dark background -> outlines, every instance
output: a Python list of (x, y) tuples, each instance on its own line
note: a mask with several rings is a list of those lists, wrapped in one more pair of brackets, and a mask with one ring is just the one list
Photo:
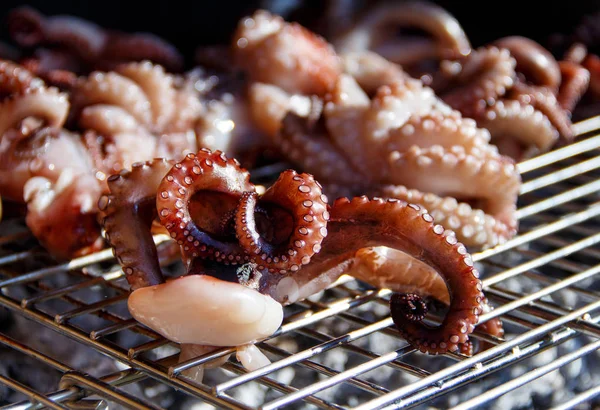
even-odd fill
[[(3, 21), (11, 8), (26, 4), (36, 8), (45, 14), (71, 14), (91, 20), (104, 27), (130, 31), (149, 31), (171, 41), (189, 58), (197, 45), (227, 42), (238, 20), (261, 5), (261, 1), (232, 1), (228, 0), (196, 1), (165, 0), (161, 1), (145, 1), (107, 0), (96, 1), (34, 0), (30, 1), (0, 0), (0, 17)], [(465, 1), (440, 0), (435, 2), (450, 11), (459, 20), (474, 46), (480, 45), (503, 36), (518, 34), (527, 36), (545, 44), (550, 34), (558, 32), (569, 33), (584, 15), (600, 10), (600, 0), (531, 1), (527, 0)], [(305, 7), (309, 7), (316, 13), (321, 12), (323, 1), (304, 1)], [(1, 24), (0, 40), (7, 40), (6, 25)]]

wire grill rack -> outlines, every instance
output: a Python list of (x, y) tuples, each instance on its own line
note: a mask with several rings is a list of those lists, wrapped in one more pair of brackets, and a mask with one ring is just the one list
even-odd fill
[[(0, 331), (0, 344), (25, 363), (40, 365), (58, 372), (60, 381), (52, 392), (40, 392), (10, 374), (0, 374), (0, 385), (23, 396), (6, 407), (11, 409), (58, 408), (97, 409), (111, 407), (155, 408), (166, 405), (159, 398), (172, 393), (201, 402), (192, 408), (272, 409), (285, 407), (337, 409), (353, 407), (361, 410), (390, 407), (399, 408), (448, 406), (457, 409), (490, 406), (500, 398), (523, 394), (519, 388), (588, 356), (598, 355), (600, 342), (600, 160), (600, 117), (577, 123), (578, 142), (518, 164), (524, 180), (519, 201), (520, 235), (501, 246), (472, 255), (482, 271), (485, 290), (495, 309), (481, 317), (482, 321), (501, 316), (507, 331), (504, 341), (475, 332), (474, 339), (492, 346), (470, 358), (457, 354), (426, 356), (409, 347), (394, 328), (386, 307), (390, 291), (371, 288), (345, 276), (320, 296), (287, 307), (284, 323), (275, 335), (258, 344), (272, 361), (271, 365), (248, 373), (232, 358), (219, 369), (206, 370), (204, 383), (197, 383), (185, 376), (190, 369), (231, 353), (229, 347), (177, 364), (178, 346), (136, 323), (126, 311), (127, 285), (108, 250), (56, 265), (38, 248), (18, 221), (4, 221), (0, 228), (0, 305), (57, 336), (50, 344), (75, 343), (78, 347), (113, 358), (119, 367), (115, 370), (92, 376), (62, 356), (57, 357), (31, 334), (19, 340)], [(578, 383), (580, 388), (562, 400), (556, 409), (565, 409), (591, 403), (600, 393), (600, 377), (593, 383)], [(483, 391), (468, 392), (473, 384), (483, 385)], [(533, 361), (534, 366), (518, 367), (526, 360)], [(145, 395), (131, 387), (146, 386)]]

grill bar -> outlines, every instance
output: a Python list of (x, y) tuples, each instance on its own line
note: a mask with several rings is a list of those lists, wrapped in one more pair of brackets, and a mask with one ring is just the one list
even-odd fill
[(487, 402), (521, 386), (559, 368), (564, 365), (569, 363), (597, 350), (600, 349), (600, 340), (599, 340), (585, 346), (585, 347), (561, 357), (550, 363), (527, 373), (501, 385), (489, 391), (478, 397), (465, 402), (455, 407), (451, 410), (466, 410)]
[[(227, 362), (219, 372), (227, 374), (218, 381), (199, 383), (185, 377), (184, 371), (234, 353), (234, 349), (224, 348), (177, 364), (177, 346), (131, 319), (117, 314), (127, 297), (127, 287), (120, 269), (115, 270), (112, 254), (108, 250), (53, 266), (50, 259), (38, 248), (27, 249), (17, 244), (31, 236), (27, 231), (4, 234), (0, 223), (0, 305), (74, 340), (83, 348), (98, 351), (124, 365), (128, 369), (96, 378), (33, 348), (25, 341), (0, 333), (0, 344), (62, 372), (63, 382), (55, 392), (43, 394), (13, 378), (2, 376), (0, 383), (27, 396), (30, 400), (11, 404), (8, 408), (15, 409), (105, 406), (110, 402), (137, 408), (156, 408), (156, 402), (136, 397), (121, 387), (151, 380), (219, 407), (233, 409), (276, 409), (302, 401), (324, 409), (410, 408), (465, 388), (473, 381), (493, 377), (506, 369), (571, 341), (587, 337), (585, 344), (546, 364), (534, 368), (458, 405), (459, 409), (485, 404), (595, 351), (600, 348), (600, 250), (600, 134), (600, 116), (574, 125), (582, 140), (517, 165), (524, 181), (517, 213), (522, 229), (518, 236), (497, 247), (473, 255), (473, 260), (481, 265), (484, 288), (496, 308), (480, 317), (482, 322), (498, 316), (512, 330), (503, 340), (475, 331), (473, 339), (488, 342), (492, 347), (471, 357), (455, 353), (418, 360), (421, 354), (405, 343), (386, 312), (390, 290), (368, 288), (346, 276), (335, 282), (320, 300), (304, 300), (290, 307), (282, 326), (275, 335), (257, 344), (274, 360), (270, 366), (249, 373), (234, 361)], [(556, 408), (569, 408), (594, 399), (600, 394), (597, 382)], [(251, 402), (242, 390), (253, 386), (268, 388), (270, 392), (260, 403)], [(341, 368), (326, 361), (340, 352), (356, 359)], [(315, 379), (307, 385), (282, 375), (287, 371), (299, 371)], [(371, 376), (382, 371), (390, 376), (405, 375), (410, 377), (395, 385)], [(123, 345), (114, 338), (124, 334), (136, 334), (144, 339), (131, 346)], [(355, 401), (334, 393), (349, 386), (361, 393)], [(101, 324), (92, 329), (79, 327), (90, 317), (101, 319)], [(34, 259), (40, 265), (31, 271), (19, 271), (19, 266)], [(284, 163), (262, 170), (260, 178), (268, 177)], [(300, 340), (297, 350), (289, 350), (285, 340)], [(58, 277), (68, 279), (66, 284), (54, 287), (53, 282)], [(444, 366), (431, 368), (426, 364), (443, 361)], [(170, 239), (159, 234), (154, 241), (161, 243)], [(106, 293), (89, 301), (84, 295)], [(61, 307), (57, 311), (47, 310), (56, 303)], [(9, 244), (17, 251), (2, 251)], [(377, 341), (384, 339), (394, 342), (381, 345)]]

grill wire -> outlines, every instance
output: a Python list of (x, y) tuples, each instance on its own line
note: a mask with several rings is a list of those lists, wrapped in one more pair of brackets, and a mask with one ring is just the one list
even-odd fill
[[(386, 307), (390, 292), (371, 288), (345, 276), (319, 297), (288, 306), (283, 326), (272, 337), (258, 344), (273, 362), (264, 368), (248, 373), (232, 358), (220, 369), (206, 370), (204, 385), (186, 378), (184, 371), (233, 352), (227, 348), (177, 364), (178, 346), (136, 323), (126, 311), (127, 285), (108, 250), (57, 265), (33, 242), (21, 221), (3, 221), (0, 228), (0, 304), (12, 312), (75, 342), (79, 347), (114, 358), (120, 370), (92, 376), (65, 361), (43, 354), (32, 333), (21, 341), (0, 332), (0, 346), (23, 358), (23, 363), (34, 363), (60, 371), (60, 382), (53, 392), (39, 392), (9, 374), (0, 374), (0, 385), (29, 399), (8, 404), (9, 409), (58, 408), (98, 409), (112, 407), (160, 408), (160, 397), (171, 393), (199, 401), (192, 408), (271, 409), (284, 407), (338, 409), (351, 407), (363, 410), (376, 408), (449, 407), (456, 409), (498, 406), (507, 398), (517, 400), (537, 380), (595, 357), (600, 360), (600, 166), (600, 116), (576, 124), (578, 142), (518, 164), (523, 180), (518, 211), (520, 234), (501, 246), (472, 255), (482, 273), (485, 292), (495, 309), (481, 317), (483, 321), (500, 315), (507, 331), (504, 341), (475, 332), (474, 338), (492, 346), (470, 358), (456, 353), (432, 357), (416, 352), (397, 334)], [(556, 409), (587, 408), (600, 393), (600, 377), (593, 378), (593, 366), (578, 373), (575, 392), (553, 403)], [(145, 390), (147, 399), (130, 388), (145, 383), (154, 387)], [(480, 390), (468, 390), (476, 384)]]

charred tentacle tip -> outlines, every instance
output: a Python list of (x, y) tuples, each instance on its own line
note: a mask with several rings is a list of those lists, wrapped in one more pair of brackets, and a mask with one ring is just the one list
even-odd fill
[(405, 294), (395, 293), (391, 296), (390, 303), (392, 318), (396, 324), (397, 323), (396, 318), (400, 316), (411, 322), (422, 322), (427, 314), (428, 308), (424, 300), (419, 295), (410, 293), (411, 294)]

